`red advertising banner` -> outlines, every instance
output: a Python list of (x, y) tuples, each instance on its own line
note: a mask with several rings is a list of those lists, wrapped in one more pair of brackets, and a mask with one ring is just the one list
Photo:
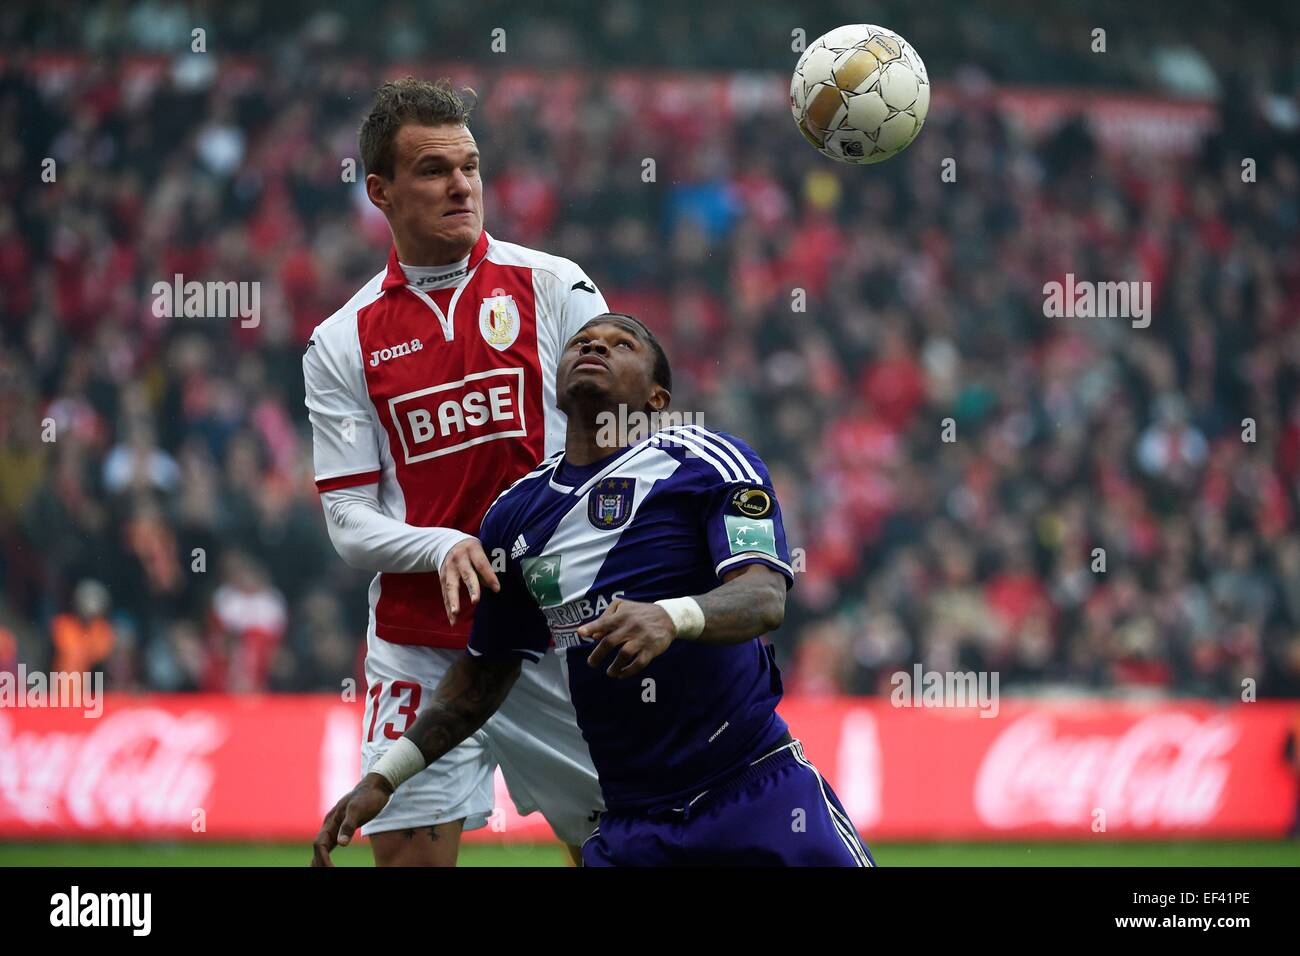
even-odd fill
[[(1268, 702), (1222, 706), (1200, 702), (1136, 704), (1095, 701), (1059, 702), (1003, 701), (994, 717), (974, 709), (893, 707), (887, 699), (792, 699), (780, 709), (867, 839), (1084, 839), (1100, 832), (1119, 838), (1282, 836), (1296, 814), (1297, 772), (1284, 755), (1287, 733), (1297, 725), (1300, 703)], [(0, 838), (311, 839), (324, 813), (358, 778), (361, 707), (326, 696), (178, 696), (108, 697), (100, 718), (67, 708), (1, 708), (0, 713)], [(497, 813), (469, 839), (532, 841), (551, 837), (541, 816), (518, 817), (498, 776)]]
[(1288, 770), (1284, 741), (1300, 710), (1300, 704), (1260, 703), (1220, 706), (1204, 703), (1142, 704), (1090, 701), (1061, 703), (1004, 701), (994, 717), (968, 708), (896, 709), (886, 700), (834, 700), (823, 702), (791, 700), (782, 709), (812, 759), (832, 783), (862, 833), (890, 839), (1086, 838), (1097, 832), (1146, 839), (1181, 836), (1263, 836), (1284, 834), (1296, 810), (1296, 770)]

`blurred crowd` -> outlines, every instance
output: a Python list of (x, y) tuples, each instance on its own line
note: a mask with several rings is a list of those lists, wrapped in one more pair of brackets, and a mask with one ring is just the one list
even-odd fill
[[(1214, 74), (1223, 91), (1217, 134), (1181, 160), (1103, 151), (1082, 119), (1031, 139), (983, 96), (950, 96), (904, 156), (871, 169), (837, 165), (808, 148), (791, 123), (775, 73), (768, 104), (724, 119), (626, 108), (593, 71), (583, 72), (570, 124), (547, 118), (545, 84), (509, 99), (505, 79), (486, 72), (472, 126), (483, 150), (489, 232), (575, 259), (616, 308), (639, 315), (661, 334), (676, 371), (674, 404), (750, 441), (772, 469), (799, 575), (776, 643), (790, 692), (879, 694), (897, 669), (997, 669), (1003, 690), (1300, 696), (1300, 141), (1276, 109), (1297, 87), (1283, 71)], [(195, 5), (254, 53), (236, 71), (185, 57), (148, 70), (116, 54), (160, 49), (188, 34), (187, 8), (152, 0), (97, 5), (68, 38), (63, 3), (0, 14), (4, 44), (83, 52), (56, 71), (8, 57), (0, 83), (0, 667), (103, 667), (111, 689), (328, 690), (359, 671), (369, 576), (346, 567), (329, 545), (314, 488), (299, 358), (310, 331), (384, 264), (388, 230), (344, 172), (361, 115), (389, 60), (420, 57), (442, 46), (434, 31), (397, 29), (425, 6), (379, 3), (372, 31), (345, 36), (373, 59), (344, 56), (314, 17), (283, 26), (299, 57), (267, 42), (285, 14), (250, 4)], [(1045, 318), (1043, 285), (1070, 273), (1097, 281), (1150, 281), (1154, 306), (1148, 329), (1122, 319)], [(261, 281), (261, 322), (157, 317), (150, 289), (175, 276)], [(982, 90), (1005, 77), (987, 68), (978, 17), (931, 45), (923, 19), (899, 14), (899, 31)], [(493, 3), (438, 12), (453, 33), (493, 21)], [(1052, 61), (1055, 32), (1018, 19), (1031, 59)], [(567, 4), (529, 28), (563, 37)], [(679, 47), (662, 41), (641, 58), (673, 65)], [(728, 65), (703, 43), (685, 63)], [(940, 179), (943, 158), (956, 157), (956, 182)], [(854, 17), (827, 3), (828, 26)]]
[(1078, 0), (1045, 8), (1032, 0), (927, 0), (922, 11), (910, 0), (771, 0), (754, 4), (733, 0), (704, 4), (689, 0), (552, 0), (536, 6), (513, 0), (336, 0), (327, 4), (305, 0), (96, 0), (13, 0), (0, 14), (0, 49), (62, 50), (74, 46), (100, 58), (131, 52), (170, 54), (191, 44), (197, 26), (211, 51), (261, 54), (291, 64), (314, 63), (322, 56), (344, 54), (384, 63), (450, 59), (509, 65), (649, 66), (662, 69), (787, 70), (796, 29), (806, 42), (841, 24), (868, 21), (896, 29), (920, 51), (933, 74), (953, 77), (960, 67), (974, 67), (998, 83), (1105, 86), (1127, 89), (1160, 89), (1205, 96), (1219, 92), (1218, 77), (1237, 69), (1270, 84), (1295, 78), (1295, 32), (1300, 26), (1300, 9), (1268, 0), (1201, 0), (1192, 16), (1178, 0)]

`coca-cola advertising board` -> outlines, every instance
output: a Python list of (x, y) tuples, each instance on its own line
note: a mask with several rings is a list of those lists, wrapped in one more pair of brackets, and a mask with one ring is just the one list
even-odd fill
[[(1287, 734), (1296, 724), (1300, 703), (1264, 702), (1222, 706), (1199, 702), (1155, 704), (1002, 702), (995, 715), (968, 708), (893, 707), (888, 699), (791, 698), (780, 709), (867, 839), (1047, 839), (1279, 836), (1290, 827), (1296, 807), (1296, 773), (1286, 755)], [(311, 839), (324, 812), (357, 780), (362, 706), (326, 696), (192, 696), (109, 697), (98, 719), (69, 708), (0, 708), (0, 838)], [(551, 838), (541, 816), (518, 817), (498, 778), (498, 809), (489, 824), (468, 839), (528, 841)]]

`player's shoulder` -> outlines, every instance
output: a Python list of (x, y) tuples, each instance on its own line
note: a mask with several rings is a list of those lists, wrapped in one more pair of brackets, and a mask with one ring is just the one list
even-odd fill
[[(487, 250), (486, 258), (489, 262), (502, 266), (515, 266), (528, 268), (550, 277), (557, 283), (576, 282), (585, 279), (585, 273), (573, 260), (537, 249), (498, 239), (494, 237)], [(563, 290), (568, 291), (571, 286), (565, 285)]]
[(345, 304), (316, 326), (313, 330), (311, 340), (318, 347), (329, 349), (343, 343), (355, 342), (357, 337), (357, 317), (362, 310), (376, 301), (382, 295), (382, 287), (386, 274), (386, 270), (382, 270), (365, 283)]
[(664, 427), (651, 438), (656, 445), (679, 459), (688, 473), (709, 485), (736, 483), (770, 485), (770, 479), (766, 466), (760, 456), (744, 439), (729, 433), (710, 429), (702, 425), (689, 423)]
[(499, 494), (488, 508), (483, 521), (484, 537), (490, 531), (500, 533), (510, 527), (515, 518), (529, 507), (539, 490), (547, 485), (564, 452), (560, 450), (545, 458), (533, 469), (516, 480)]
[(340, 382), (347, 383), (350, 389), (363, 388), (363, 363), (360, 346), (358, 316), (361, 311), (377, 300), (382, 293), (382, 285), (386, 272), (380, 272), (359, 289), (343, 306), (314, 328), (306, 345), (302, 361), (305, 382), (309, 390), (319, 391), (337, 387)]

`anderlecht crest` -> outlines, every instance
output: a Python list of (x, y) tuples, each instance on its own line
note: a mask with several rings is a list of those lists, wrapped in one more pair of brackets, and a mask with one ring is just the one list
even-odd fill
[(602, 480), (590, 491), (588, 502), (588, 514), (590, 523), (598, 529), (607, 530), (617, 529), (626, 523), (630, 517), (635, 494), (636, 479), (632, 477), (610, 477)]

